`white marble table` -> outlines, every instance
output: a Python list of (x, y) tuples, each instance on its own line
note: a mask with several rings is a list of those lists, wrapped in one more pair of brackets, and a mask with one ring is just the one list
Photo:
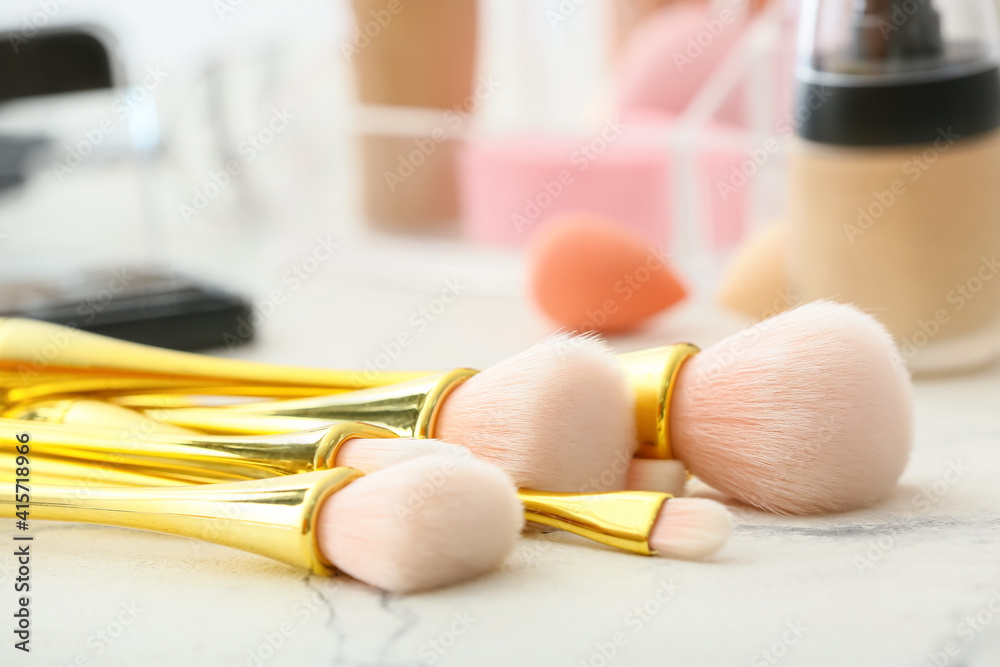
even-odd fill
[[(1000, 658), (1000, 368), (974, 375), (920, 382), (917, 386), (917, 440), (910, 465), (894, 495), (875, 509), (836, 516), (786, 519), (734, 506), (739, 523), (732, 540), (718, 556), (704, 563), (649, 559), (614, 552), (565, 535), (526, 536), (501, 571), (465, 585), (409, 598), (383, 594), (343, 577), (322, 580), (252, 555), (174, 537), (104, 527), (35, 523), (32, 568), (33, 651), (27, 658), (11, 648), (14, 564), (10, 548), (0, 549), (0, 617), (4, 620), (2, 665), (192, 666), (553, 665), (869, 665), (883, 667), (935, 664), (994, 667)], [(408, 315), (434, 297), (436, 289), (356, 280), (357, 265), (347, 260), (317, 272), (264, 325), (259, 343), (238, 352), (243, 357), (332, 365), (361, 364), (409, 324)], [(538, 339), (549, 330), (509, 285), (489, 291), (475, 261), (451, 267), (472, 287), (392, 363), (397, 368), (492, 364)], [(699, 305), (663, 317), (646, 333), (615, 342), (621, 350), (687, 337), (708, 344), (733, 328), (733, 323)], [(256, 272), (256, 292), (264, 295), (277, 270)], [(359, 323), (343, 328), (337, 308), (365, 314)], [(11, 545), (12, 522), (1, 522), (0, 538)]]

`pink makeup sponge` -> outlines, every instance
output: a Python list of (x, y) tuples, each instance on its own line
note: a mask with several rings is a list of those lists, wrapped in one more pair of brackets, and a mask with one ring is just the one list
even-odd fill
[(623, 50), (619, 71), (619, 105), (623, 111), (643, 108), (676, 114), (683, 112), (740, 36), (744, 19), (731, 9), (725, 14), (702, 3), (680, 2), (656, 11), (631, 34)]
[(661, 250), (647, 243), (613, 220), (584, 212), (562, 214), (549, 219), (533, 239), (529, 251), (529, 284), (532, 297), (542, 311), (562, 326), (572, 330), (614, 333), (633, 329), (653, 315), (673, 305), (685, 297), (687, 291), (666, 262)]
[(852, 510), (871, 506), (889, 492), (906, 466), (913, 436), (912, 387), (904, 363), (888, 332), (876, 320), (851, 306), (822, 301), (810, 303), (769, 318), (690, 358), (681, 369), (672, 403), (671, 437), (675, 455), (706, 483), (748, 504), (781, 514), (806, 514)]

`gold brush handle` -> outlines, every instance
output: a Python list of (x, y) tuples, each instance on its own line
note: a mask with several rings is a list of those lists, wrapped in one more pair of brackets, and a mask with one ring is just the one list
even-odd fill
[[(384, 426), (404, 437), (432, 437), (437, 402), (474, 371), (464, 369), (430, 376), (420, 372), (378, 372), (368, 377), (361, 371), (302, 369), (191, 354), (128, 343), (46, 323), (10, 318), (0, 320), (0, 369), (22, 373), (42, 356), (48, 371), (111, 371), (162, 375), (168, 378), (211, 378), (256, 384), (314, 385), (361, 390), (344, 394), (275, 402), (266, 405), (250, 404), (226, 408), (268, 415), (363, 421)], [(670, 437), (670, 405), (677, 378), (684, 363), (699, 350), (693, 344), (681, 343), (619, 356), (636, 394), (635, 418), (639, 442), (638, 458), (673, 459)], [(51, 347), (52, 353), (47, 359), (42, 352)]]
[(45, 373), (35, 376), (7, 373), (0, 381), (0, 388), (4, 393), (4, 403), (11, 404), (37, 400), (55, 396), (89, 394), (95, 396), (116, 395), (128, 395), (134, 392), (155, 392), (200, 395), (263, 397), (267, 399), (318, 396), (349, 391), (345, 388), (249, 384), (240, 385), (224, 384), (220, 381), (189, 378), (178, 379), (162, 376), (125, 377), (109, 375), (70, 375)]
[(29, 432), (35, 450), (45, 452), (50, 456), (153, 469), (156, 473), (182, 479), (200, 478), (206, 481), (226, 481), (261, 478), (333, 468), (339, 447), (350, 438), (395, 438), (391, 431), (375, 426), (354, 422), (340, 422), (323, 429), (265, 437), (233, 437), (198, 435), (173, 435), (143, 432), (139, 429), (125, 430), (0, 419), (0, 452), (13, 450), (18, 444), (16, 434)]
[[(30, 480), (41, 485), (72, 487), (75, 495), (86, 495), (92, 488), (106, 487), (150, 487), (188, 485), (220, 482), (217, 475), (181, 475), (168, 470), (159, 470), (154, 466), (136, 467), (120, 464), (104, 464), (60, 457), (34, 451), (30, 458)], [(16, 477), (15, 455), (4, 453), (0, 457), (0, 482), (13, 484)]]
[(433, 438), (438, 407), (451, 391), (477, 372), (469, 369), (456, 369), (396, 385), (378, 387), (326, 396), (241, 404), (215, 408), (180, 408), (151, 410), (146, 414), (161, 422), (208, 432), (235, 434), (252, 432), (274, 434), (345, 420), (351, 420), (373, 424), (389, 429), (401, 437)]
[[(315, 536), (317, 511), (326, 498), (362, 475), (359, 471), (349, 468), (336, 468), (331, 470), (281, 477), (232, 483), (169, 488), (93, 489), (83, 498), (62, 488), (28, 485), (30, 498), (29, 519), (82, 522), (140, 529), (194, 538), (260, 555), (323, 575), (332, 574), (332, 567), (321, 555)], [(0, 491), (0, 517), (14, 518), (18, 510), (15, 484), (7, 482)]]
[[(654, 555), (648, 540), (663, 503), (673, 497), (669, 494), (635, 491), (583, 494), (545, 492), (521, 489), (518, 496), (525, 508), (525, 520), (547, 525), (619, 549), (642, 555)], [(88, 497), (96, 486), (149, 487), (170, 487), (186, 484), (178, 479), (160, 475), (152, 468), (125, 470), (115, 463), (99, 467), (99, 474), (94, 473), (95, 465), (81, 460), (49, 461), (35, 453), (32, 460), (32, 478), (47, 484), (63, 486), (62, 495)], [(0, 463), (0, 472), (13, 473), (12, 468), (4, 469)], [(217, 484), (212, 487), (234, 486)], [(97, 476), (98, 482), (91, 482)]]
[(518, 495), (525, 508), (526, 520), (563, 530), (620, 549), (648, 556), (656, 554), (649, 546), (649, 538), (663, 504), (674, 496), (665, 493), (641, 491), (629, 491), (588, 494), (577, 494), (521, 490)]
[(206, 378), (239, 383), (352, 388), (396, 383), (411, 379), (413, 375), (379, 372), (373, 379), (365, 380), (360, 372), (292, 367), (200, 355), (126, 342), (54, 324), (18, 318), (0, 318), (0, 368), (23, 375), (38, 372), (91, 372), (110, 371), (128, 374), (155, 374), (177, 379)]

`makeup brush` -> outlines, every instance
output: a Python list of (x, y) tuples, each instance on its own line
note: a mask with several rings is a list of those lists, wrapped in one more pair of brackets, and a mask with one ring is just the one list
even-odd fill
[[(912, 440), (912, 388), (897, 351), (883, 326), (851, 306), (818, 301), (778, 315), (725, 340), (703, 353), (690, 344), (678, 344), (619, 356), (633, 390), (638, 458), (681, 459), (694, 474), (741, 501), (778, 513), (815, 513), (868, 507), (889, 492), (905, 465)], [(383, 406), (392, 405), (395, 414), (417, 414), (396, 430), (402, 434), (428, 434), (439, 397), (474, 372), (455, 372), (419, 378), (394, 389), (394, 403), (376, 390), (353, 391), (353, 398), (383, 396)], [(270, 410), (280, 414), (279, 403), (299, 404), (298, 414), (310, 414), (309, 405), (320, 408), (331, 418), (330, 407), (343, 397), (276, 402)], [(516, 392), (517, 384), (511, 384), (506, 391)]]
[[(556, 528), (617, 549), (641, 555), (683, 558), (704, 558), (713, 554), (725, 543), (731, 531), (728, 511), (720, 504), (706, 499), (674, 498), (667, 493), (635, 491), (583, 494), (543, 492), (522, 489), (517, 492), (526, 519), (533, 523)], [(120, 461), (89, 461), (85, 459), (65, 459), (54, 457), (43, 444), (42, 452), (33, 454), (32, 480), (37, 484), (59, 485), (64, 495), (87, 498), (102, 487), (174, 487), (193, 483), (159, 470), (153, 465), (124, 466)], [(428, 484), (421, 485), (418, 495), (411, 495), (407, 505), (397, 508), (398, 517), (404, 518), (416, 507), (422, 505), (424, 495), (436, 493), (443, 477), (439, 474), (428, 477)], [(14, 475), (13, 459), (0, 459), (0, 473)], [(466, 450), (462, 450), (464, 458), (472, 458)], [(422, 457), (442, 459), (440, 454)], [(447, 468), (441, 468), (444, 475), (451, 474)], [(381, 459), (379, 467), (387, 462)]]
[[(370, 585), (395, 593), (410, 593), (459, 583), (495, 569), (513, 548), (524, 521), (511, 481), (492, 466), (472, 460), (427, 455), (363, 477), (357, 470), (346, 468), (233, 483), (165, 488), (116, 489), (98, 488), (81, 497), (67, 487), (31, 487), (31, 518), (36, 519), (83, 522), (144, 529), (195, 538), (248, 551), (321, 574), (331, 574), (334, 567)], [(0, 506), (4, 517), (15, 517), (16, 500), (12, 483), (0, 490)]]
[(843, 511), (870, 506), (888, 493), (905, 467), (912, 441), (912, 386), (898, 351), (885, 328), (873, 318), (848, 305), (817, 301), (769, 318), (701, 352), (693, 345), (679, 344), (620, 356), (636, 398), (634, 414), (639, 458), (682, 460), (693, 474), (738, 500), (775, 513), (802, 514)]
[(213, 433), (277, 433), (295, 428), (294, 418), (307, 418), (309, 427), (341, 418), (357, 419), (381, 425), (403, 436), (432, 437), (465, 446), (477, 456), (501, 468), (523, 487), (572, 492), (598, 488), (609, 491), (623, 489), (627, 465), (635, 448), (632, 395), (617, 361), (597, 338), (555, 335), (480, 373), (464, 370), (417, 379), (394, 387), (382, 387), (322, 397), (233, 405), (222, 408), (163, 409), (146, 411), (149, 416), (163, 422)]
[(679, 371), (667, 419), (673, 452), (700, 479), (737, 499), (773, 513), (798, 514), (845, 511), (871, 506), (887, 494), (906, 466), (913, 436), (912, 387), (905, 365), (889, 333), (875, 319), (850, 306), (827, 302), (813, 302), (774, 316), (686, 359)]
[[(160, 422), (140, 412), (107, 402), (82, 398), (45, 401), (11, 407), (1, 413), (2, 418), (60, 424), (112, 428), (137, 434), (195, 435), (197, 431)], [(434, 440), (394, 439), (347, 440), (338, 452), (338, 464), (360, 469), (364, 472), (380, 469), (393, 463), (429, 453), (470, 454), (466, 448)], [(672, 460), (633, 459), (626, 475), (625, 488), (631, 490), (661, 491), (676, 496), (683, 494), (687, 474), (682, 462)], [(269, 428), (280, 422), (286, 424), (285, 433), (328, 427), (329, 423), (322, 420), (292, 417), (280, 418), (234, 413), (227, 429), (230, 433), (241, 435), (255, 435), (261, 432), (254, 426), (263, 419)]]
[(293, 367), (208, 356), (154, 347), (115, 339), (55, 324), (20, 318), (0, 318), (0, 370), (19, 379), (19, 384), (32, 383), (47, 374), (67, 376), (80, 373), (119, 376), (123, 382), (134, 381), (138, 387), (145, 387), (149, 378), (162, 377), (179, 386), (190, 384), (266, 385), (299, 387), (308, 386), (340, 390), (403, 382), (411, 375), (382, 371), (371, 377), (349, 371)]
[[(363, 372), (288, 368), (170, 351), (109, 339), (40, 322), (12, 318), (0, 319), (0, 368), (15, 369), (36, 359), (40, 342), (60, 338), (47, 364), (56, 372), (160, 373), (169, 378), (186, 377), (240, 379), (255, 383), (334, 385), (342, 389), (366, 383), (374, 386), (405, 377), (408, 382), (313, 398), (229, 406), (225, 409), (267, 415), (319, 418), (331, 421), (361, 421), (387, 428), (402, 437), (436, 438), (461, 444), (509, 474), (518, 485), (545, 490), (577, 491), (592, 487), (594, 479), (609, 479), (602, 489), (623, 489), (625, 469), (615, 463), (633, 454), (632, 396), (616, 359), (597, 338), (556, 335), (483, 372), (461, 369), (428, 375), (397, 373), (368, 379)], [(211, 423), (186, 426), (211, 432)], [(161, 411), (156, 419), (172, 423)]]
[(338, 422), (313, 430), (266, 436), (215, 436), (196, 433), (160, 433), (140, 427), (120, 428), (76, 424), (72, 425), (0, 419), (0, 449), (15, 449), (14, 433), (28, 431), (36, 450), (50, 456), (124, 466), (181, 479), (192, 479), (201, 482), (224, 482), (300, 473), (339, 467), (353, 467), (367, 474), (400, 462), (427, 455), (468, 456), (467, 450), (452, 444), (430, 439), (403, 439), (386, 429), (358, 422)]

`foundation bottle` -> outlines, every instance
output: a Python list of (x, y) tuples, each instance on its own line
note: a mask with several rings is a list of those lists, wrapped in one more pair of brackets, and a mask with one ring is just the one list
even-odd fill
[(945, 372), (978, 368), (1000, 357), (1000, 173), (1000, 72), (998, 68), (997, 18), (991, 0), (805, 0), (800, 26), (796, 118), (799, 123), (789, 154), (789, 268), (792, 291), (802, 302), (825, 298), (852, 303), (880, 319), (891, 330), (913, 372)]

